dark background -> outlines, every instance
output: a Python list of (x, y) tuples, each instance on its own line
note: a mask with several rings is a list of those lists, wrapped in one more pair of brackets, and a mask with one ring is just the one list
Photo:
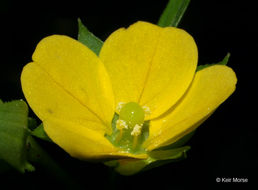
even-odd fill
[[(79, 161), (70, 157), (58, 147), (39, 140), (40, 144), (47, 149), (49, 154), (66, 170), (72, 175), (75, 181), (85, 189), (92, 189), (92, 184), (96, 190), (104, 187), (108, 189), (122, 189), (126, 188), (133, 189), (184, 189), (197, 188), (214, 189), (239, 187), (243, 189), (250, 189), (257, 185), (258, 175), (257, 120), (257, 51), (258, 47), (257, 36), (257, 15), (254, 5), (249, 1), (220, 1), (216, 0), (200, 1), (194, 0), (190, 5), (179, 26), (189, 32), (195, 39), (199, 49), (199, 64), (214, 63), (220, 61), (229, 51), (231, 55), (228, 65), (234, 69), (238, 78), (238, 84), (235, 92), (198, 130), (188, 144), (192, 147), (186, 160), (177, 163), (173, 163), (130, 177), (126, 177), (112, 174), (109, 168), (101, 164), (93, 164)], [(85, 25), (97, 36), (103, 40), (115, 30), (121, 27), (126, 27), (138, 20), (143, 20), (153, 23), (157, 23), (159, 17), (166, 5), (167, 1), (122, 1), (118, 2), (86, 1), (82, 4), (76, 2), (64, 3), (41, 3), (36, 1), (32, 3), (7, 1), (0, 1), (0, 19), (1, 23), (0, 36), (0, 99), (7, 101), (24, 98), (21, 89), (19, 77), (22, 69), (25, 64), (31, 61), (31, 56), (37, 43), (43, 38), (52, 34), (65, 34), (74, 38), (77, 38), (77, 18), (80, 17)], [(37, 165), (37, 171), (33, 173), (20, 174), (13, 170), (0, 174), (0, 189), (3, 184), (10, 188), (17, 185), (21, 188), (34, 189), (52, 189), (55, 185), (61, 189), (68, 189), (67, 183), (60, 181), (42, 167)], [(216, 183), (216, 177), (232, 177), (248, 178), (248, 184), (227, 184)]]

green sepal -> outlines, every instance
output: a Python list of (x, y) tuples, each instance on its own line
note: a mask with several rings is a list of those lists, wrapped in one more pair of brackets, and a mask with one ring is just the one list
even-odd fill
[(186, 158), (186, 153), (190, 148), (190, 146), (186, 146), (182, 147), (168, 150), (155, 150), (148, 153), (149, 157), (148, 158), (144, 160), (136, 159), (125, 159), (108, 161), (104, 163), (106, 165), (110, 167), (113, 167), (116, 171), (122, 175), (127, 175), (125, 176), (133, 175), (141, 171), (145, 171), (153, 168), (158, 167), (167, 163), (178, 161)]
[(177, 27), (183, 16), (190, 2), (190, 0), (169, 0), (169, 1), (158, 22), (158, 25), (162, 27), (172, 26), (173, 27)]
[(26, 140), (29, 134), (28, 125), (28, 109), (27, 105), (24, 101), (20, 100), (17, 100), (9, 102), (3, 103), (1, 100), (0, 105), (0, 158), (2, 159), (22, 173), (26, 171), (33, 171), (36, 169), (28, 162), (26, 152), (27, 148), (26, 144)]
[(29, 117), (28, 118), (28, 128), (29, 130), (33, 130), (37, 127), (37, 123), (36, 119)]
[(33, 118), (28, 117), (28, 127), (31, 135), (35, 136), (36, 137), (49, 142), (53, 142), (52, 141), (48, 136), (44, 130), (43, 123), (42, 123), (39, 125), (38, 125), (36, 120)]
[(196, 72), (197, 71), (199, 71), (208, 67), (216, 65), (227, 65), (228, 62), (230, 57), (230, 53), (227, 53), (227, 54), (222, 61), (221, 61), (217, 63), (209, 64), (201, 65), (197, 66)]
[(85, 45), (90, 49), (97, 55), (98, 55), (103, 44), (103, 42), (101, 40), (88, 30), (86, 26), (84, 26), (79, 17), (78, 20), (78, 41), (79, 41)]
[(46, 141), (52, 142), (52, 141), (48, 136), (44, 130), (43, 123), (41, 124), (36, 128), (32, 131), (31, 130), (31, 135), (32, 135)]

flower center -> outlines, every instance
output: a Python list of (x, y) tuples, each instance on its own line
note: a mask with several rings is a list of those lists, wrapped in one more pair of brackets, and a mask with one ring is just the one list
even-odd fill
[(149, 130), (149, 121), (144, 120), (146, 115), (150, 114), (150, 110), (147, 106), (141, 107), (138, 103), (134, 102), (124, 103), (120, 102), (117, 107), (117, 109), (112, 122), (112, 127), (113, 131), (111, 135), (106, 135), (106, 138), (110, 140), (112, 144), (121, 148), (125, 150), (126, 151), (137, 154), (138, 153), (142, 153), (145, 151), (141, 146), (144, 141), (148, 138)]
[(145, 113), (142, 107), (138, 104), (134, 102), (130, 102), (126, 104), (122, 107), (122, 108), (119, 115), (119, 119), (120, 119), (126, 122), (126, 123), (129, 127), (130, 128), (134, 128), (138, 123), (138, 125), (142, 125), (144, 121)]

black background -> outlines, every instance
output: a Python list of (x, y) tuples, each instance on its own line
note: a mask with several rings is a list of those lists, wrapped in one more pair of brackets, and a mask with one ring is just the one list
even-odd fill
[[(39, 142), (60, 165), (71, 174), (76, 182), (84, 189), (99, 189), (103, 187), (107, 189), (138, 189), (142, 188), (149, 189), (188, 189), (192, 188), (207, 189), (234, 188), (249, 189), (257, 187), (258, 176), (257, 172), (258, 166), (257, 129), (257, 51), (258, 47), (257, 36), (257, 15), (254, 5), (249, 1), (225, 1), (212, 0), (208, 1), (192, 1), (179, 26), (187, 31), (195, 38), (199, 51), (199, 64), (214, 63), (220, 61), (229, 51), (231, 55), (228, 65), (234, 69), (238, 78), (237, 90), (198, 130), (188, 144), (192, 147), (186, 160), (176, 163), (169, 164), (152, 170), (129, 177), (115, 175), (105, 166), (101, 164), (93, 164), (79, 161), (70, 157), (58, 147), (39, 140)], [(8, 1), (1, 1), (0, 8), (1, 33), (0, 38), (0, 99), (7, 101), (24, 98), (21, 89), (19, 77), (22, 69), (25, 64), (31, 61), (31, 56), (37, 43), (43, 38), (52, 34), (65, 34), (74, 38), (77, 38), (77, 18), (80, 17), (87, 27), (97, 36), (103, 40), (115, 30), (121, 27), (126, 27), (138, 20), (142, 20), (157, 24), (159, 16), (165, 7), (167, 1), (122, 1), (118, 2), (112, 1), (86, 1), (82, 4), (76, 2), (42, 3), (35, 0), (34, 4), (22, 2)], [(17, 185), (21, 188), (34, 189), (52, 189), (55, 185), (61, 189), (68, 189), (67, 184), (59, 180), (36, 163), (37, 171), (33, 173), (20, 174), (13, 170), (0, 174), (0, 189), (4, 184), (6, 189)], [(216, 177), (241, 178), (248, 178), (248, 184), (236, 184), (216, 183)]]

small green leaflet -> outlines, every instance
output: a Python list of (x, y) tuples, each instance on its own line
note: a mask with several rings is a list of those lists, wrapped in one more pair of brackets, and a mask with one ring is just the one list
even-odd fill
[(90, 49), (97, 55), (98, 55), (103, 44), (103, 42), (88, 30), (86, 26), (85, 27), (79, 18), (78, 19), (78, 41), (79, 41), (85, 45)]
[(230, 53), (227, 53), (227, 54), (222, 61), (221, 61), (217, 63), (209, 64), (201, 65), (197, 66), (196, 72), (211, 66), (216, 65), (227, 65), (228, 61), (229, 61)]
[(2, 159), (18, 170), (23, 173), (27, 170), (28, 171), (33, 171), (36, 169), (28, 162), (26, 152), (27, 149), (26, 144), (26, 140), (29, 134), (28, 127), (27, 129), (28, 121), (28, 109), (27, 105), (24, 101), (20, 100), (13, 101), (4, 103), (0, 100), (0, 158)]
[(158, 22), (158, 25), (162, 27), (172, 26), (173, 27), (177, 27), (183, 16), (190, 2), (190, 0), (169, 0), (169, 1)]

